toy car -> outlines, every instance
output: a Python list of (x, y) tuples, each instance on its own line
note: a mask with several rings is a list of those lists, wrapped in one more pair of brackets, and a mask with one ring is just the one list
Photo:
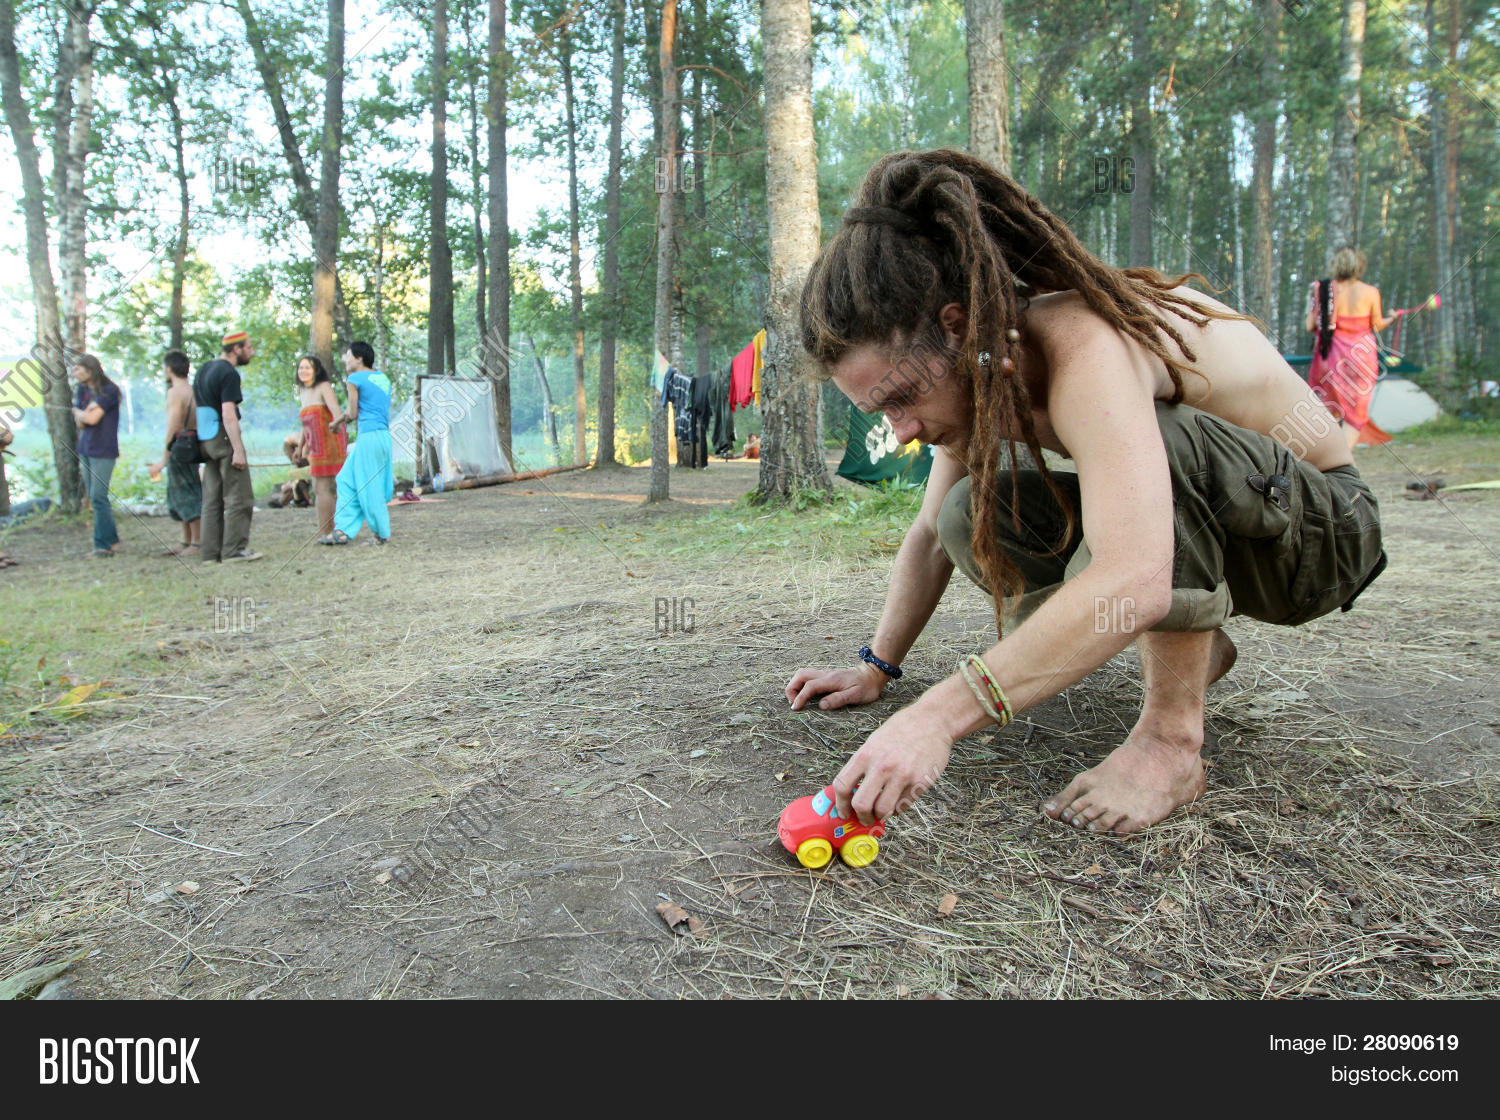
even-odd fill
[(778, 836), (788, 851), (794, 854), (803, 866), (816, 870), (829, 863), (836, 849), (849, 867), (861, 868), (873, 862), (879, 851), (878, 838), (884, 834), (885, 824), (880, 820), (869, 826), (862, 825), (856, 817), (839, 819), (834, 792), (831, 786), (816, 794), (800, 798), (784, 808), (778, 823)]

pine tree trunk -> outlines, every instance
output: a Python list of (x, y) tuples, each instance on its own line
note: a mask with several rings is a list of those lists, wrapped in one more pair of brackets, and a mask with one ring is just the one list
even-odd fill
[(543, 400), (544, 414), (544, 428), (549, 443), (554, 453), (554, 458), (558, 457), (560, 448), (553, 397), (546, 374), (545, 365), (532, 335), (526, 336), (536, 368)]
[[(33, 126), (22, 87), (15, 37), (15, 5), (7, 0), (0, 0), (0, 94), (20, 169), (29, 276), (32, 284), (38, 340), (31, 356), (18, 364), (12, 377), (24, 376), (26, 383), (39, 385), (43, 397), (59, 488), (58, 503), (63, 512), (78, 512), (82, 497), (82, 483), (78, 460), (76, 428), (70, 411), (72, 400), (63, 343), (56, 282), (51, 262), (46, 209), (46, 188), (41, 173)], [(58, 86), (71, 89), (72, 74), (59, 71)], [(71, 66), (68, 58), (62, 57), (59, 66)]]
[[(1434, 0), (1426, 0), (1425, 13), (1427, 40), (1429, 110), (1431, 125), (1431, 158), (1433, 193), (1435, 291), (1450, 285), (1453, 278), (1452, 243), (1453, 228), (1450, 208), (1452, 201), (1448, 179), (1449, 172), (1447, 107), (1449, 100), (1443, 46), (1438, 37)], [(1434, 315), (1432, 322), (1434, 370), (1440, 388), (1449, 389), (1454, 355), (1453, 313)]]
[(388, 371), (388, 335), (384, 309), (384, 288), (385, 268), (384, 241), (385, 227), (382, 219), (377, 215), (375, 230), (376, 240), (374, 268), (374, 290), (373, 297), (376, 340), (375, 344), (377, 368)]
[(488, 212), (489, 219), (487, 329), (482, 345), (482, 366), (493, 387), (499, 441), (506, 458), (514, 470), (512, 439), (510, 365), (510, 257), (507, 186), (507, 84), (509, 68), (506, 41), (506, 0), (489, 0), (489, 72), (487, 92)]
[(446, 139), (448, 60), (447, 44), (448, 28), (448, 0), (435, 0), (432, 10), (432, 110), (433, 114), (429, 252), (430, 279), (426, 375), (430, 377), (443, 377), (447, 371), (448, 326), (451, 320), (452, 286), (451, 256), (447, 238), (447, 152)]
[(1131, 45), (1133, 88), (1130, 109), (1130, 147), (1131, 169), (1134, 179), (1130, 199), (1130, 246), (1128, 264), (1134, 267), (1149, 267), (1153, 265), (1152, 238), (1152, 213), (1154, 178), (1154, 145), (1151, 116), (1151, 91), (1155, 68), (1150, 39), (1148, 0), (1131, 0)]
[(820, 228), (817, 188), (817, 157), (812, 114), (812, 42), (809, 0), (762, 0), (762, 29), (766, 55), (765, 76), (766, 186), (769, 218), (770, 286), (767, 303), (767, 333), (761, 382), (764, 420), (758, 493), (763, 500), (788, 497), (802, 489), (832, 491), (821, 444), (821, 392), (802, 381), (809, 360), (801, 345), (798, 317), (801, 290), (819, 248)]
[[(665, 355), (671, 355), (674, 282), (676, 259), (676, 205), (679, 116), (675, 55), (677, 8), (676, 0), (663, 0), (661, 11), (660, 43), (658, 52), (661, 89), (659, 108), (659, 149), (657, 182), (658, 202), (657, 237), (657, 271), (653, 337), (656, 350)], [(651, 436), (652, 462), (647, 502), (666, 501), (670, 495), (669, 453), (666, 415), (659, 394), (653, 393), (651, 403)]]
[[(705, 236), (707, 229), (706, 173), (707, 139), (705, 132), (704, 83), (704, 69), (694, 69), (693, 127), (692, 136), (694, 179), (694, 209), (695, 225), (700, 239)], [(707, 309), (700, 294), (694, 309), (695, 333), (695, 376), (707, 376), (710, 372), (710, 354), (711, 332)], [(707, 25), (706, 0), (694, 0), (694, 30), (700, 44), (706, 43)]]
[[(318, 239), (318, 199), (297, 143), (295, 129), (286, 106), (277, 65), (273, 62), (265, 45), (265, 40), (248, 0), (236, 0), (236, 5), (246, 29), (247, 38), (272, 109), (284, 156), (289, 166), (294, 188), (292, 202), (296, 213), (306, 227), (315, 247)], [(340, 338), (351, 339), (352, 333), (348, 310), (341, 283), (335, 271), (333, 316), (335, 332)]]
[(595, 467), (606, 467), (616, 465), (615, 442), (616, 338), (619, 321), (619, 260), (617, 244), (621, 226), (622, 130), (624, 84), (626, 0), (612, 0), (612, 48), (609, 141), (609, 167), (606, 188), (605, 246), (602, 282), (603, 312), (599, 381), (599, 422)]
[(1367, 7), (1366, 0), (1345, 0), (1340, 45), (1340, 87), (1329, 161), (1327, 231), (1329, 252), (1356, 244), (1354, 205), (1356, 185), (1356, 145), (1361, 119), (1361, 101), (1360, 90)]
[(575, 103), (572, 64), (572, 39), (565, 24), (560, 33), (560, 58), (565, 98), (565, 125), (567, 132), (570, 248), (569, 269), (574, 376), (574, 462), (580, 465), (587, 463), (586, 426), (586, 394), (582, 291), (580, 269), (580, 228), (577, 175)]
[[(328, 28), (325, 70), (324, 116), (320, 150), (320, 177), (318, 194), (309, 350), (330, 372), (334, 370), (333, 317), (336, 288), (340, 214), (339, 185), (343, 113), (343, 78), (345, 46), (344, 0), (327, 0)], [(354, 340), (346, 336), (342, 341), (346, 345)]]
[(1281, 97), (1279, 65), (1281, 16), (1284, 0), (1260, 0), (1261, 46), (1259, 102), (1253, 114), (1253, 167), (1251, 193), (1252, 197), (1254, 241), (1251, 253), (1251, 292), (1246, 310), (1270, 325), (1273, 305), (1272, 288), (1274, 280), (1273, 189), (1276, 149), (1276, 127)]
[[(474, 307), (477, 336), (482, 347), (486, 332), (486, 307), (487, 285), (479, 139), (479, 112), (478, 99), (479, 69), (469, 73), (466, 85), (468, 120), (467, 134), (469, 151), (471, 212), (474, 229), (474, 256), (477, 275), (474, 296)], [(470, 10), (466, 5), (461, 11), (465, 43), (471, 57), (480, 57), (474, 41)]]
[(1002, 0), (964, 0), (968, 72), (969, 152), (1007, 174), (1010, 170), (1007, 71)]

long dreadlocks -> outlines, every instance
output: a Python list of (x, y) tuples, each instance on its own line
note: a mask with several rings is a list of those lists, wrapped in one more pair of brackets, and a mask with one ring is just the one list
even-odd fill
[(896, 153), (883, 158), (870, 169), (842, 228), (821, 251), (804, 286), (801, 305), (802, 342), (827, 377), (836, 362), (855, 347), (925, 337), (942, 307), (955, 302), (967, 310), (967, 332), (953, 357), (953, 371), (970, 384), (975, 422), (966, 462), (976, 497), (972, 545), (995, 601), (997, 628), (1002, 626), (1004, 600), (1023, 591), (1023, 581), (997, 541), (998, 506), (990, 488), (998, 484), (1003, 444), (1009, 447), (1013, 521), (1020, 530), (1017, 430), (1067, 521), (1057, 552), (1072, 539), (1077, 514), (1046, 468), (1033, 424), (1030, 394), (1007, 355), (1019, 345), (1006, 332), (1022, 324), (1027, 295), (1074, 289), (1095, 313), (1162, 361), (1174, 384), (1173, 404), (1183, 399), (1183, 378), (1197, 358), (1178, 328), (1161, 314), (1168, 307), (1199, 327), (1225, 315), (1171, 291), (1191, 277), (1170, 279), (1152, 269), (1115, 269), (1086, 251), (1065, 223), (1008, 176), (973, 156), (950, 149)]

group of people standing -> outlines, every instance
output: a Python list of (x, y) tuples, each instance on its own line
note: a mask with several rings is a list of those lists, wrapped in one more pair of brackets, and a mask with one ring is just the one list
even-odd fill
[[(223, 336), (220, 356), (203, 364), (190, 379), (190, 360), (182, 350), (169, 350), (162, 359), (167, 384), (166, 437), (162, 458), (150, 466), (153, 482), (166, 473), (168, 513), (182, 525), (183, 540), (165, 551), (168, 556), (197, 556), (204, 563), (255, 561), (263, 555), (249, 547), (254, 497), (242, 423), (243, 390), (239, 370), (253, 359), (256, 346), (245, 331), (235, 331)], [(317, 356), (301, 357), (295, 375), (301, 410), (297, 454), (309, 464), (317, 494), (320, 545), (349, 544), (367, 523), (381, 545), (390, 538), (388, 502), (394, 487), (389, 428), (391, 381), (374, 367), (374, 351), (368, 342), (354, 341), (344, 353), (348, 405), (341, 408), (330, 375)], [(93, 557), (110, 557), (121, 551), (108, 488), (119, 454), (118, 433), (121, 393), (94, 355), (83, 354), (71, 366), (76, 387), (72, 413), (79, 428), (78, 452), (86, 491), (93, 511)], [(351, 451), (347, 430), (352, 421), (358, 432)]]

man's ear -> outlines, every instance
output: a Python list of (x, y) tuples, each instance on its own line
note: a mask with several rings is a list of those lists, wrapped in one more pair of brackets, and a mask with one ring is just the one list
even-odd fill
[(962, 305), (955, 302), (944, 305), (938, 312), (937, 319), (942, 328), (949, 349), (958, 349), (966, 335), (968, 325), (967, 314)]

